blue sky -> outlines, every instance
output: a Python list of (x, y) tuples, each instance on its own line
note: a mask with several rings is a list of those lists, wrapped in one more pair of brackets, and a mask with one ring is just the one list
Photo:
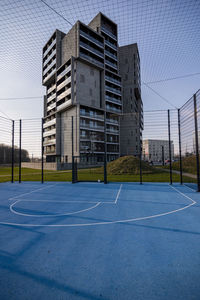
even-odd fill
[[(45, 0), (74, 25), (77, 19), (87, 23), (100, 11), (118, 23), (119, 45), (137, 42), (139, 47), (141, 62), (141, 77), (143, 82), (152, 82), (200, 72), (200, 1), (193, 0), (189, 1), (141, 0), (119, 0), (115, 1), (79, 0), (70, 1), (58, 0)], [(0, 101), (0, 116), (3, 112), (13, 119), (25, 118), (40, 118), (43, 114), (43, 104), (42, 97), (45, 91), (41, 81), (41, 65), (42, 47), (56, 28), (66, 32), (70, 29), (70, 25), (56, 14), (39, 0), (27, 0), (9, 1), (1, 0), (0, 13), (1, 24), (0, 29), (1, 42), (0, 47), (0, 58), (1, 62), (0, 71), (0, 99), (15, 97), (28, 97), (41, 96), (39, 99), (28, 100)], [(151, 83), (148, 85), (178, 108), (200, 88), (200, 74), (190, 77), (156, 83)], [(152, 110), (173, 108), (143, 84), (142, 89), (142, 96), (145, 110)]]

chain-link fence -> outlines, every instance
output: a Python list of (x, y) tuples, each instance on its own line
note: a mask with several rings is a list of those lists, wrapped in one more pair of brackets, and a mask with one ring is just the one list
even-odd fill
[(12, 120), (0, 117), (0, 181), (42, 181), (70, 181), (75, 182), (80, 181), (117, 182), (164, 182), (186, 184), (200, 192), (199, 162), (200, 114), (200, 90), (194, 96), (190, 99), (178, 110), (146, 111), (141, 115), (137, 113), (121, 114), (112, 114), (106, 115), (103, 111), (90, 114), (85, 110), (79, 114), (69, 110), (56, 116), (49, 116), (43, 119), (36, 119)]

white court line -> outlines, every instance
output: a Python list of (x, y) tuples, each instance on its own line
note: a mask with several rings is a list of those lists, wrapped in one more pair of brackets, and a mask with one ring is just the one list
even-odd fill
[(37, 191), (42, 190), (53, 187), (54, 186), (58, 184), (54, 184), (54, 185), (47, 186), (37, 189), (31, 191), (26, 193), (21, 194), (17, 196), (9, 198), (8, 200), (14, 200), (19, 198), (19, 197), (33, 193)]
[(118, 199), (123, 185), (121, 184), (119, 189), (114, 203), (117, 204)]
[[(92, 209), (93, 209), (101, 204), (100, 202), (96, 203), (97, 204), (93, 206), (86, 209), (80, 210), (75, 212), (62, 214), (58, 214), (52, 215), (53, 214), (45, 215), (34, 215), (21, 213), (14, 210), (13, 207), (16, 203), (18, 203), (22, 201), (25, 201), (23, 200), (17, 200), (17, 201), (10, 205), (10, 211), (15, 214), (24, 216), (29, 217), (56, 217), (61, 216), (72, 215), (87, 211), (91, 210)], [(58, 202), (60, 201), (56, 201), (54, 202)], [(25, 202), (27, 202), (26, 200)]]
[(196, 204), (196, 200), (195, 202), (193, 199), (181, 192), (177, 189), (171, 185), (169, 185), (169, 186), (183, 196), (188, 199), (192, 201), (193, 203), (189, 206)]
[(183, 196), (192, 201), (192, 203), (181, 208), (174, 210), (162, 213), (144, 217), (141, 217), (128, 219), (113, 221), (98, 222), (92, 223), (88, 223), (68, 224), (28, 224), (18, 223), (4, 222), (0, 222), (0, 224), (5, 225), (17, 226), (22, 227), (80, 227), (89, 226), (104, 225), (108, 225), (122, 223), (126, 223), (136, 221), (146, 220), (164, 216), (176, 213), (180, 211), (182, 211), (196, 204), (196, 201), (195, 201), (191, 198), (173, 187), (171, 187)]
[[(55, 203), (53, 202), (66, 203), (92, 203), (92, 204), (95, 203), (95, 204), (98, 203), (109, 204), (113, 204), (116, 202), (112, 201), (102, 201), (96, 200), (98, 201), (93, 201), (77, 200), (42, 200), (38, 199), (36, 200), (21, 198), (23, 199), (18, 199), (16, 200), (31, 202), (46, 202)], [(17, 199), (12, 199), (15, 200)]]

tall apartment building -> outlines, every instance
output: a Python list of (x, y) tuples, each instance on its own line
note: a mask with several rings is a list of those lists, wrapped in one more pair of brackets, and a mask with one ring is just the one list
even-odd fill
[(122, 90), (121, 77), (119, 73), (119, 61), (118, 44), (117, 25), (100, 12), (87, 26), (78, 20), (67, 34), (56, 30), (44, 47), (43, 50), (43, 85), (46, 86), (46, 95), (44, 98), (44, 148), (47, 161), (52, 161), (71, 162), (72, 158), (72, 135), (73, 137), (73, 150), (75, 156), (79, 156), (83, 162), (86, 158), (86, 154), (91, 153), (96, 162), (100, 162), (104, 160), (104, 154), (106, 150), (108, 161), (116, 159), (120, 156), (120, 116), (122, 113)]

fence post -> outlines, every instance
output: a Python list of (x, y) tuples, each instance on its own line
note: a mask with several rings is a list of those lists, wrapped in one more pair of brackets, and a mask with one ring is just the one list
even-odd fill
[(42, 117), (41, 122), (41, 183), (44, 183), (44, 152), (43, 137), (43, 130), (44, 132), (43, 128), (44, 120)]
[(171, 139), (170, 124), (170, 110), (168, 110), (168, 132), (169, 148), (169, 153), (170, 169), (170, 184), (172, 184), (172, 167), (171, 152)]
[(200, 184), (199, 163), (199, 151), (198, 134), (198, 130), (197, 113), (196, 96), (196, 95), (195, 93), (193, 97), (194, 103), (194, 114), (195, 130), (195, 137), (196, 153), (196, 159), (197, 175), (197, 192), (200, 192)]
[(164, 146), (162, 144), (161, 148), (162, 154), (162, 166), (166, 165), (165, 164), (164, 159)]
[(22, 121), (20, 118), (19, 123), (19, 183), (21, 183), (21, 145), (22, 131)]
[(106, 127), (106, 110), (104, 113), (104, 184), (107, 184), (107, 142)]
[(12, 165), (11, 170), (11, 181), (13, 184), (14, 180), (14, 130), (15, 122), (16, 121), (12, 120), (12, 147), (11, 162)]
[(182, 168), (182, 152), (181, 145), (182, 147), (181, 142), (181, 133), (180, 118), (180, 109), (178, 109), (178, 127), (179, 143), (179, 156), (180, 172), (180, 182), (181, 186), (183, 183)]
[(142, 184), (142, 142), (140, 138), (140, 146), (139, 153), (139, 157), (140, 163), (139, 161), (140, 171), (140, 184)]
[(71, 116), (71, 141), (72, 145), (71, 143), (72, 149), (71, 148), (72, 154), (72, 183), (75, 183), (75, 172), (74, 157), (74, 138), (73, 123), (73, 116)]

